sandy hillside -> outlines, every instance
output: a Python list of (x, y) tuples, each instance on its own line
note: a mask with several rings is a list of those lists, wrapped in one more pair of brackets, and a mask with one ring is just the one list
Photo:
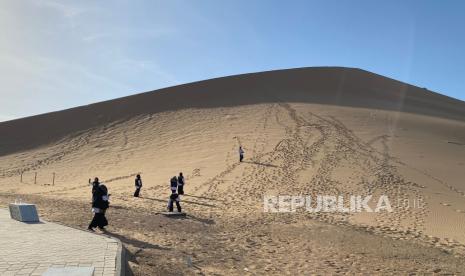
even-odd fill
[[(0, 123), (0, 201), (4, 204), (17, 198), (37, 202), (44, 217), (74, 226), (84, 227), (90, 218), (89, 208), (90, 190), (88, 179), (98, 175), (110, 189), (112, 207), (109, 212), (110, 233), (122, 239), (132, 254), (130, 263), (134, 273), (144, 275), (190, 273), (216, 274), (311, 273), (465, 273), (462, 261), (465, 251), (465, 138), (465, 103), (430, 91), (357, 69), (345, 68), (306, 68), (241, 75), (198, 82), (58, 112)], [(263, 213), (263, 195), (365, 195), (388, 195), (392, 205), (393, 213), (308, 213), (303, 210), (290, 214)], [(189, 217), (183, 220), (168, 220), (157, 213), (164, 210), (169, 192), (169, 179), (181, 171), (186, 175), (186, 192), (182, 204)], [(141, 198), (133, 199), (133, 176), (141, 172), (144, 185)], [(245, 148), (245, 162), (238, 163), (237, 149), (240, 144)], [(55, 172), (55, 185), (50, 184)]]

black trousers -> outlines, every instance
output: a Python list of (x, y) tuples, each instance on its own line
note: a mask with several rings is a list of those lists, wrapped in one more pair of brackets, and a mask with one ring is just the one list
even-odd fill
[(105, 213), (95, 213), (93, 218), (90, 224), (89, 223), (89, 228), (94, 228), (96, 227), (103, 228), (108, 225), (108, 222), (105, 216)]
[(134, 193), (134, 197), (139, 197), (140, 189), (141, 188), (136, 188), (136, 191)]
[(171, 200), (169, 202), (168, 208), (169, 212), (173, 212), (173, 201), (176, 203), (177, 211), (180, 212), (181, 212), (181, 207), (179, 202), (174, 200)]
[(241, 163), (244, 157), (244, 155), (240, 154), (240, 161)]
[(183, 195), (184, 194), (183, 185), (178, 185), (178, 193), (179, 195)]

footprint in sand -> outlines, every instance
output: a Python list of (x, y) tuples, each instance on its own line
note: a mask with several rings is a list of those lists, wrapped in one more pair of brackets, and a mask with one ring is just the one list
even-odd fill
[(194, 177), (201, 176), (200, 171), (200, 169), (199, 168), (195, 168), (192, 172), (192, 177)]

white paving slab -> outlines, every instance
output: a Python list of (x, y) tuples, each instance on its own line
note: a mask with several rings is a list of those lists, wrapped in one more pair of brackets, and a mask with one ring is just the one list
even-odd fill
[(4, 276), (9, 275), (41, 275), (50, 268), (54, 268), (91, 267), (95, 268), (93, 275), (117, 275), (118, 266), (117, 261), (120, 253), (118, 241), (107, 237), (53, 223), (46, 222), (34, 223), (24, 223), (11, 219), (8, 210), (0, 209), (0, 275)]

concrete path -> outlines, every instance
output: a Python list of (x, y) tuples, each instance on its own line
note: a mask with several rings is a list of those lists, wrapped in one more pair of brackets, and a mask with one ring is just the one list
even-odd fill
[(61, 268), (68, 267), (95, 267), (94, 275), (120, 275), (120, 267), (117, 263), (121, 261), (121, 246), (120, 242), (114, 239), (84, 231), (52, 223), (46, 222), (31, 224), (19, 222), (10, 218), (9, 211), (4, 209), (0, 209), (0, 275), (42, 275), (48, 268), (53, 267)]

